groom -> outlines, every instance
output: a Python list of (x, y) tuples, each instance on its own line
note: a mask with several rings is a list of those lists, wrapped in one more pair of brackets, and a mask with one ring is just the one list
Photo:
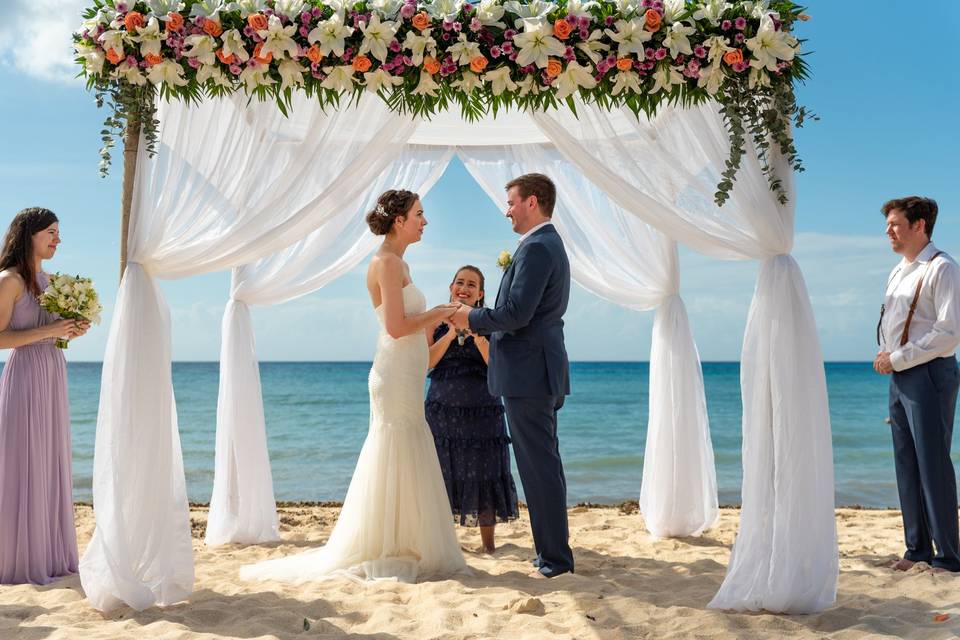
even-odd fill
[(574, 562), (568, 539), (565, 479), (558, 447), (557, 414), (569, 392), (569, 367), (564, 341), (562, 317), (567, 307), (570, 288), (570, 268), (562, 241), (551, 221), (556, 195), (554, 183), (542, 174), (526, 174), (510, 181), (506, 186), (508, 207), (505, 216), (511, 220), (514, 232), (521, 235), (514, 257), (504, 272), (494, 309), (461, 307), (452, 318), (456, 325), (479, 334), (490, 334), (488, 384), (491, 394), (503, 398), (520, 477), (528, 505), (537, 557), (533, 562), (537, 569), (530, 577), (553, 577), (574, 570)]

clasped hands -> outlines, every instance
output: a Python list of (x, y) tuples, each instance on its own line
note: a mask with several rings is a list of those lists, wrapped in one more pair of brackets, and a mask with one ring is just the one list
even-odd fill
[(469, 313), (472, 307), (457, 302), (443, 305), (451, 310), (450, 314), (443, 320), (454, 329), (458, 331), (464, 331), (472, 334), (469, 323)]
[(889, 352), (880, 352), (876, 357), (873, 366), (876, 372), (884, 375), (893, 373), (893, 368)]

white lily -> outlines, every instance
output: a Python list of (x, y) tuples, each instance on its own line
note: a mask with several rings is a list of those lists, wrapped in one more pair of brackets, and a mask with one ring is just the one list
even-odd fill
[(559, 101), (577, 92), (582, 88), (587, 89), (593, 89), (596, 85), (596, 81), (592, 73), (588, 67), (579, 64), (575, 61), (571, 61), (567, 63), (566, 68), (556, 77), (555, 84), (557, 91), (556, 96)]
[(184, 76), (184, 70), (182, 66), (174, 61), (169, 59), (164, 59), (159, 63), (148, 68), (147, 76), (150, 82), (155, 85), (163, 83), (179, 86), (183, 86), (189, 83)]
[(121, 54), (124, 52), (124, 42), (128, 39), (127, 32), (122, 30), (106, 30), (97, 38), (105, 50), (113, 50)]
[(541, 92), (541, 86), (535, 77), (531, 74), (530, 74), (516, 81), (520, 96), (525, 96), (531, 93), (538, 94)]
[(203, 65), (197, 72), (196, 76), (197, 82), (203, 85), (209, 80), (213, 81), (215, 85), (223, 87), (232, 87), (232, 82), (217, 65)]
[(599, 5), (599, 3), (594, 0), (568, 0), (566, 7), (567, 14), (578, 18), (585, 17), (593, 19), (593, 17), (589, 10)]
[(98, 75), (102, 73), (103, 68), (105, 61), (105, 55), (103, 51), (96, 47), (89, 46), (84, 44), (79, 43), (75, 45), (75, 51), (78, 57), (83, 59), (86, 72), (91, 75)]
[(321, 83), (322, 87), (341, 93), (351, 91), (354, 86), (354, 70), (352, 65), (340, 65), (333, 67), (324, 67), (323, 71), (328, 75)]
[(358, 53), (363, 54), (369, 51), (374, 57), (382, 62), (386, 61), (389, 52), (387, 47), (393, 39), (400, 25), (391, 21), (381, 21), (377, 14), (372, 14), (369, 24), (361, 22), (359, 28), (365, 35)]
[(281, 90), (303, 86), (304, 82), (304, 68), (295, 60), (289, 59), (281, 62), (278, 67), (278, 72), (281, 77)]
[(82, 21), (80, 26), (75, 33), (83, 37), (88, 33), (92, 36), (101, 24), (107, 25), (110, 21), (104, 14), (102, 9), (92, 18)]
[(633, 71), (619, 71), (614, 77), (614, 83), (611, 89), (612, 95), (618, 95), (623, 91), (628, 90), (634, 93), (641, 93), (641, 88), (639, 75)]
[(504, 3), (504, 8), (518, 17), (514, 23), (516, 28), (520, 29), (525, 20), (532, 20), (537, 23), (546, 21), (547, 14), (556, 9), (557, 5), (553, 2), (549, 2), (544, 0), (532, 0), (528, 3), (521, 3), (515, 0)]
[(434, 97), (439, 89), (439, 85), (434, 81), (431, 75), (425, 71), (421, 71), (418, 85), (411, 93), (415, 95), (424, 95)]
[(222, 33), (222, 40), (223, 44), (222, 48), (224, 56), (229, 58), (230, 55), (234, 55), (241, 62), (245, 62), (249, 59), (250, 55), (244, 47), (244, 41), (242, 36), (237, 29), (232, 29)]
[(682, 67), (677, 67), (665, 62), (661, 62), (653, 73), (654, 85), (650, 91), (651, 95), (664, 91), (670, 91), (673, 86), (684, 83), (684, 78), (682, 74)]
[(214, 65), (216, 61), (215, 51), (216, 47), (216, 42), (210, 35), (190, 35), (184, 40), (184, 44), (190, 48), (184, 51), (184, 55), (189, 58), (195, 58), (204, 65)]
[(495, 26), (503, 29), (506, 25), (501, 20), (505, 12), (504, 7), (500, 4), (500, 0), (482, 0), (476, 9), (476, 16), (482, 25), (487, 26)]
[(562, 56), (566, 50), (566, 46), (553, 36), (552, 26), (545, 21), (538, 23), (531, 20), (525, 20), (523, 24), (526, 30), (514, 36), (514, 44), (520, 48), (516, 60), (517, 65), (523, 67), (532, 63), (541, 68), (547, 67), (549, 56)]
[(156, 17), (150, 17), (146, 25), (138, 29), (138, 35), (131, 37), (132, 41), (140, 43), (140, 49), (141, 55), (145, 56), (150, 54), (159, 55), (161, 50), (162, 42), (165, 38), (165, 34), (160, 31), (160, 26)]
[(664, 4), (663, 21), (668, 25), (676, 22), (686, 9), (685, 0), (665, 0)]
[(267, 29), (256, 31), (263, 40), (261, 51), (261, 58), (271, 54), (278, 60), (284, 59), (284, 54), (291, 58), (300, 54), (300, 49), (298, 44), (292, 39), (297, 30), (296, 24), (285, 26), (277, 16), (273, 15), (269, 19)]
[(724, 0), (702, 0), (693, 15), (694, 20), (705, 20), (709, 21), (711, 25), (716, 26), (720, 21), (724, 12), (733, 6)]
[(465, 66), (470, 64), (471, 60), (480, 55), (480, 47), (479, 43), (469, 41), (465, 33), (460, 32), (456, 43), (449, 47), (447, 51), (460, 66)]
[(744, 9), (749, 12), (751, 16), (757, 19), (762, 19), (766, 16), (770, 16), (779, 19), (779, 12), (769, 10), (770, 0), (759, 0), (757, 1), (743, 1)]
[(274, 5), (274, 12), (294, 21), (303, 11), (305, 4), (305, 0), (275, 0)]
[(219, 14), (224, 8), (224, 4), (222, 0), (199, 0), (192, 5), (190, 17), (201, 17), (219, 21)]
[(152, 14), (159, 16), (165, 16), (172, 12), (180, 12), (185, 6), (183, 2), (179, 0), (147, 0), (147, 4)]
[(434, 38), (429, 35), (429, 28), (421, 35), (417, 35), (414, 30), (408, 31), (402, 47), (411, 52), (411, 60), (414, 66), (420, 66), (423, 62), (424, 56), (428, 48), (430, 56), (435, 56), (437, 43)]
[(384, 89), (390, 89), (394, 86), (403, 85), (403, 77), (393, 76), (381, 67), (371, 72), (367, 72), (363, 74), (367, 91), (377, 93)]
[(711, 63), (718, 64), (724, 54), (733, 48), (728, 46), (726, 38), (722, 36), (714, 36), (704, 41), (703, 46), (708, 49), (708, 53), (707, 58)]
[(620, 14), (621, 15), (627, 18), (634, 16), (636, 14), (640, 13), (643, 8), (639, 0), (616, 0), (616, 5)]
[(669, 48), (671, 57), (675, 57), (679, 54), (691, 55), (693, 52), (688, 37), (695, 33), (695, 28), (686, 25), (680, 22), (674, 22), (667, 31), (663, 41), (663, 45)]
[(603, 33), (600, 29), (595, 29), (590, 35), (586, 41), (581, 42), (576, 45), (577, 48), (584, 52), (593, 63), (596, 64), (605, 56), (599, 53), (608, 51), (610, 47), (602, 41)]
[(616, 31), (609, 29), (605, 29), (605, 33), (614, 41), (618, 43), (618, 57), (624, 57), (632, 53), (638, 53), (642, 58), (644, 50), (644, 44), (652, 38), (652, 34), (644, 28), (644, 21), (636, 18), (628, 21), (624, 20), (619, 20), (615, 23)]
[(345, 45), (345, 38), (353, 34), (355, 28), (344, 25), (342, 13), (334, 13), (330, 18), (318, 24), (308, 35), (308, 40), (311, 44), (320, 43), (320, 51), (325, 56), (332, 52), (339, 57), (343, 56)]
[(460, 89), (463, 93), (468, 94), (481, 87), (483, 83), (477, 75), (469, 71), (463, 71), (462, 78), (450, 84), (452, 87)]
[(262, 12), (267, 8), (266, 0), (237, 0), (227, 4), (225, 8), (229, 11), (238, 11), (243, 19), (247, 18), (249, 15)]
[(117, 66), (111, 74), (111, 78), (119, 79), (121, 78), (131, 85), (143, 86), (148, 81), (137, 65), (130, 65), (124, 60), (121, 64)]
[(757, 85), (764, 87), (769, 87), (771, 83), (770, 77), (765, 69), (756, 67), (750, 68), (749, 79), (749, 87), (752, 91)]
[(459, 13), (464, 3), (464, 0), (433, 0), (424, 4), (423, 7), (432, 18), (448, 21), (453, 21)]
[(480, 79), (486, 83), (491, 83), (491, 90), (495, 96), (501, 95), (505, 90), (516, 91), (518, 87), (517, 83), (511, 79), (511, 68), (508, 66), (503, 66), (485, 73)]
[(797, 39), (782, 31), (776, 31), (772, 18), (765, 16), (761, 21), (760, 27), (754, 37), (747, 40), (746, 44), (755, 58), (750, 61), (751, 67), (764, 68), (772, 72), (777, 70), (777, 64), (778, 60), (789, 61), (794, 59), (798, 45)]
[(385, 18), (393, 19), (399, 14), (400, 10), (404, 4), (404, 0), (371, 0), (368, 6)]
[(257, 87), (275, 84), (275, 80), (266, 75), (270, 66), (263, 64), (256, 64), (244, 68), (240, 75), (240, 81), (244, 83), (246, 92), (250, 95)]
[(719, 63), (719, 58), (717, 63), (701, 68), (698, 83), (698, 88), (705, 88), (709, 96), (716, 96), (726, 77), (722, 67)]

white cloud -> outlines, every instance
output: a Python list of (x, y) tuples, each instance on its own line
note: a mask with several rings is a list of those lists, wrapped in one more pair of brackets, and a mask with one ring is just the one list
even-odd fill
[(79, 68), (73, 61), (73, 48), (72, 35), (82, 21), (82, 11), (89, 3), (84, 0), (4, 0), (0, 5), (0, 65), (13, 68), (27, 75), (48, 81), (73, 82)]

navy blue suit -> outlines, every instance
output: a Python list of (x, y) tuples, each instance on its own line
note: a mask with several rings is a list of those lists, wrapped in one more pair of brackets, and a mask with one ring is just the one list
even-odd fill
[(491, 394), (503, 398), (519, 473), (528, 505), (540, 572), (549, 577), (574, 570), (573, 556), (569, 544), (566, 504), (566, 486), (557, 439), (557, 413), (569, 392), (569, 364), (564, 344), (562, 317), (568, 305), (570, 286), (570, 267), (562, 240), (552, 225), (547, 225), (532, 234), (522, 242), (502, 279), (494, 308), (473, 309), (468, 316), (472, 331), (490, 336), (488, 386)]

